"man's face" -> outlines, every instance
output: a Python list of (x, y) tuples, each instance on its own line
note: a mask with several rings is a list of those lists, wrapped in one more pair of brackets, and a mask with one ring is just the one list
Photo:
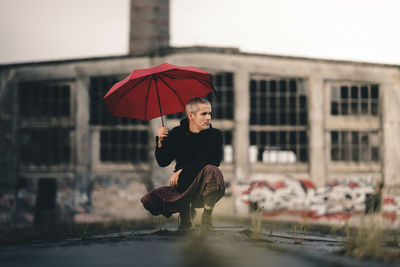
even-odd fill
[(204, 104), (200, 103), (199, 105), (198, 103), (198, 108), (199, 108), (196, 114), (190, 113), (188, 114), (190, 131), (194, 132), (199, 132), (203, 130), (207, 129), (210, 127), (211, 119), (211, 106), (208, 104)]

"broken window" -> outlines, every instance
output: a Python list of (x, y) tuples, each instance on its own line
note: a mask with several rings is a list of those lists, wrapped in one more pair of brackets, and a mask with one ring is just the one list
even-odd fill
[(70, 117), (70, 111), (71, 99), (70, 86), (68, 83), (49, 81), (33, 81), (29, 82), (21, 82), (18, 87), (18, 100), (19, 114), (22, 119), (46, 119), (52, 117)]
[(67, 164), (71, 161), (70, 138), (70, 132), (69, 128), (55, 127), (49, 127), (47, 128), (26, 128), (20, 130), (20, 149), (19, 153), (21, 162), (25, 165), (47, 166), (52, 165)]
[(18, 83), (18, 108), (20, 121), (18, 135), (18, 151), (20, 162), (22, 167), (43, 166), (55, 166), (71, 163), (71, 145), (70, 140), (71, 128), (73, 124), (71, 120), (71, 100), (72, 102), (71, 82), (63, 80), (48, 80), (46, 81), (27, 81)]
[(379, 132), (375, 131), (330, 131), (331, 145), (331, 161), (340, 161), (363, 162), (379, 162), (380, 160)]
[(107, 108), (103, 98), (115, 83), (121, 80), (127, 76), (125, 75), (111, 75), (107, 76), (103, 76), (91, 77), (90, 82), (90, 124), (93, 125), (100, 125), (104, 126), (113, 125), (142, 125), (147, 123), (139, 120), (127, 118), (113, 117)]
[(136, 163), (147, 162), (149, 157), (148, 152), (148, 132), (145, 130), (102, 130), (100, 133), (100, 143), (101, 147), (100, 156), (101, 161), (106, 162), (132, 163)]
[(379, 110), (379, 86), (374, 84), (346, 84), (345, 83), (338, 85), (331, 85), (331, 115), (337, 115), (346, 116), (350, 115), (361, 116), (378, 116)]
[(249, 136), (250, 140), (249, 155), (249, 160), (251, 163), (260, 162), (271, 164), (296, 163), (301, 163), (308, 162), (308, 145), (307, 128), (308, 122), (307, 99), (304, 80), (300, 79), (290, 78), (279, 79), (273, 78), (252, 78), (249, 85), (250, 95), (250, 131)]

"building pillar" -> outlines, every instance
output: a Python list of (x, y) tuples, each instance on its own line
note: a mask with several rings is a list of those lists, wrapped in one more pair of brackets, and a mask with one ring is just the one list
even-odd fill
[(75, 115), (76, 119), (75, 128), (75, 160), (76, 158), (75, 166), (77, 189), (81, 191), (86, 189), (89, 182), (91, 157), (90, 136), (90, 106), (89, 93), (90, 79), (83, 70), (76, 69), (77, 73), (75, 87), (76, 97), (75, 102), (76, 108)]
[(19, 162), (18, 131), (18, 93), (17, 95), (18, 89), (14, 76), (15, 72), (12, 70), (4, 70), (0, 72), (0, 152), (2, 156), (0, 158), (0, 191), (6, 191), (14, 187), (17, 182)]
[(310, 159), (309, 157), (310, 175), (311, 181), (313, 181), (317, 186), (321, 186), (325, 184), (325, 176), (327, 163), (324, 151), (324, 111), (324, 82), (321, 76), (317, 74), (310, 77), (309, 80), (308, 92), (309, 98), (309, 128), (310, 126), (309, 135), (309, 151)]
[(382, 145), (383, 146), (381, 160), (383, 163), (384, 185), (391, 193), (400, 194), (400, 164), (399, 166), (400, 158), (400, 117), (397, 112), (400, 106), (400, 90), (398, 90), (400, 86), (399, 81), (400, 81), (399, 77), (395, 77), (392, 81), (385, 82), (380, 87), (379, 95), (380, 101), (380, 112), (382, 112), (382, 128), (383, 132)]
[(249, 142), (249, 119), (250, 109), (249, 82), (250, 74), (245, 68), (241, 68), (234, 72), (234, 82), (235, 90), (234, 88), (235, 95), (234, 99), (235, 99), (235, 119), (234, 138), (234, 161), (235, 163), (234, 168), (235, 178), (237, 182), (247, 182), (249, 178), (248, 152)]

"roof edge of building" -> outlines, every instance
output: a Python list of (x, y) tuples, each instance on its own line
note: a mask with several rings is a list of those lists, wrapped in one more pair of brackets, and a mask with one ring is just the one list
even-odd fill
[(348, 60), (329, 59), (323, 58), (286, 55), (269, 54), (253, 52), (243, 52), (238, 49), (240, 48), (232, 47), (204, 46), (183, 46), (181, 47), (163, 47), (154, 51), (136, 55), (125, 54), (121, 55), (105, 56), (81, 58), (61, 59), (39, 61), (11, 63), (7, 64), (0, 64), (0, 70), (9, 68), (31, 66), (48, 65), (64, 63), (76, 63), (86, 61), (93, 61), (108, 60), (132, 58), (149, 57), (161, 57), (174, 54), (189, 53), (213, 53), (235, 55), (254, 56), (284, 59), (290, 59), (323, 62), (349, 64), (362, 65), (386, 67), (391, 67), (400, 68), (400, 64), (379, 63)]

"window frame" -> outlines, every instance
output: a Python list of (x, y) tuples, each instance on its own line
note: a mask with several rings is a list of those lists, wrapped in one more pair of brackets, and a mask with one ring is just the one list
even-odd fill
[[(121, 117), (116, 119), (115, 123), (102, 123), (101, 117), (99, 120), (101, 122), (93, 125), (92, 118), (91, 102), (93, 98), (91, 94), (92, 86), (91, 84), (94, 78), (114, 78), (119, 81), (125, 78), (129, 74), (113, 73), (108, 74), (96, 75), (92, 75), (88, 77), (90, 82), (88, 87), (89, 99), (88, 98), (89, 104), (88, 110), (89, 116), (88, 125), (90, 134), (91, 146), (91, 150), (90, 152), (92, 156), (91, 163), (94, 172), (105, 173), (111, 172), (142, 171), (146, 172), (150, 170), (152, 145), (150, 128), (151, 130), (151, 123), (147, 122), (143, 122), (131, 123), (127, 120), (126, 123), (122, 123)], [(101, 131), (119, 131), (146, 131), (148, 135), (147, 152), (147, 161), (141, 161), (102, 161), (101, 156), (102, 145), (101, 140)], [(112, 116), (107, 109), (107, 112), (101, 113), (99, 115)], [(112, 84), (106, 91), (111, 89)], [(105, 103), (103, 108), (106, 108)], [(98, 100), (102, 102), (102, 99)]]
[[(361, 173), (365, 172), (380, 173), (383, 169), (384, 156), (383, 149), (383, 131), (381, 123), (382, 123), (382, 105), (383, 101), (382, 86), (379, 82), (371, 81), (360, 81), (338, 80), (325, 80), (324, 91), (325, 107), (324, 112), (325, 116), (324, 125), (324, 138), (326, 150), (325, 154), (327, 166), (328, 177), (340, 173)], [(377, 85), (379, 89), (378, 106), (378, 115), (365, 115), (361, 114), (357, 115), (331, 115), (331, 90), (332, 86), (336, 86), (340, 89), (341, 86), (349, 86), (349, 93), (351, 93), (350, 88), (353, 86), (371, 86), (373, 85)], [(332, 160), (331, 155), (332, 151), (331, 132), (335, 131), (340, 132), (377, 133), (379, 140), (379, 161), (343, 161), (345, 160), (337, 161)], [(369, 142), (369, 150), (371, 150), (371, 145)]]
[[(274, 80), (278, 83), (282, 80), (286, 80), (290, 83), (291, 80), (295, 80), (297, 84), (296, 88), (301, 88), (305, 96), (306, 102), (305, 108), (306, 112), (306, 124), (304, 125), (299, 124), (291, 125), (289, 121), (285, 124), (268, 125), (252, 124), (249, 113), (249, 130), (248, 134), (249, 138), (249, 146), (250, 144), (250, 132), (254, 131), (257, 132), (286, 132), (286, 136), (290, 132), (300, 132), (304, 131), (306, 133), (307, 143), (305, 144), (307, 152), (307, 161), (305, 162), (296, 161), (295, 163), (281, 162), (283, 163), (269, 163), (260, 161), (250, 162), (250, 158), (247, 159), (249, 165), (253, 171), (268, 172), (308, 172), (310, 161), (310, 151), (309, 144), (310, 146), (309, 133), (309, 94), (308, 81), (306, 77), (296, 77), (262, 74), (252, 74), (249, 78), (248, 86), (249, 94), (249, 110), (251, 114), (251, 83), (254, 79), (259, 82), (263, 80), (268, 81)], [(288, 102), (290, 97), (290, 90), (288, 87), (286, 93), (285, 92), (286, 102)], [(296, 117), (299, 116), (300, 112), (298, 112), (301, 108), (297, 106), (295, 111)], [(285, 114), (290, 108), (290, 103), (287, 103)], [(295, 146), (303, 146), (299, 143), (296, 143)], [(299, 103), (300, 99), (296, 99), (296, 103)], [(301, 120), (299, 118), (296, 122)]]
[[(67, 171), (65, 172), (73, 171), (75, 166), (76, 156), (75, 126), (77, 105), (76, 100), (76, 85), (74, 79), (70, 79), (60, 78), (61, 79), (25, 80), (20, 80), (17, 84), (15, 103), (18, 111), (17, 120), (18, 133), (17, 134), (18, 159), (21, 159), (22, 132), (36, 129), (46, 129), (63, 128), (69, 132), (67, 136), (70, 148), (69, 155), (69, 161), (51, 165), (41, 164), (40, 165), (25, 163), (20, 160), (18, 160), (21, 172), (40, 171)], [(20, 114), (20, 95), (21, 91), (18, 89), (25, 83), (34, 83), (56, 85), (63, 86), (65, 85), (69, 86), (69, 99), (70, 97), (69, 106), (69, 116), (57, 116), (25, 117)]]

